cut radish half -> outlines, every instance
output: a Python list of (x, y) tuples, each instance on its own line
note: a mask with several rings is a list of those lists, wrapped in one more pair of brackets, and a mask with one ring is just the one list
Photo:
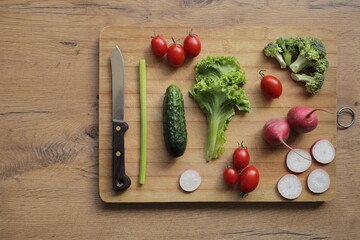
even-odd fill
[(286, 174), (278, 181), (277, 188), (281, 196), (282, 196), (287, 199), (291, 199), (289, 200), (295, 199), (301, 195), (302, 189), (302, 185), (300, 181), (296, 175), (292, 174)]
[(321, 169), (314, 169), (309, 175), (307, 179), (307, 184), (309, 189), (314, 193), (322, 193), (329, 189), (330, 185), (330, 178), (327, 172)]
[(188, 169), (181, 174), (179, 181), (180, 186), (183, 190), (187, 192), (191, 192), (195, 190), (200, 186), (201, 182), (201, 178), (200, 174), (196, 171), (192, 169)]
[[(311, 156), (309, 152), (302, 149), (293, 149), (297, 152), (291, 151), (289, 151), (286, 158), (286, 163), (289, 170), (296, 173), (301, 173), (305, 171), (310, 168), (312, 162), (309, 160), (308, 159), (311, 159)], [(306, 157), (307, 159), (300, 157), (302, 156)], [(300, 156), (299, 154), (301, 154), (302, 155)]]
[(325, 139), (319, 139), (321, 140), (317, 140), (313, 145), (311, 149), (311, 153), (314, 159), (318, 162), (323, 164), (327, 164), (333, 161), (335, 157), (335, 149), (331, 142)]

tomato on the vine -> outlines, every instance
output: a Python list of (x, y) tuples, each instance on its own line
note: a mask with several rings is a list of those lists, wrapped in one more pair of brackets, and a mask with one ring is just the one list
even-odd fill
[(229, 185), (235, 185), (237, 183), (238, 179), (238, 171), (237, 173), (236, 169), (229, 167), (230, 168), (226, 168), (223, 173), (223, 177), (226, 184), (227, 183)]
[(238, 186), (241, 191), (245, 193), (250, 192), (256, 189), (257, 185), (258, 187), (260, 177), (258, 169), (253, 166), (249, 166), (242, 171), (239, 177), (239, 181)]
[(264, 75), (262, 72), (263, 70), (259, 72), (259, 73), (262, 78), (261, 83), (261, 88), (264, 95), (270, 98), (278, 98), (281, 96), (282, 92), (282, 85), (279, 79), (271, 75)]
[(173, 44), (168, 48), (167, 53), (167, 59), (168, 63), (174, 67), (178, 67), (182, 65), (184, 62), (185, 58), (185, 54), (184, 49), (182, 46), (182, 45), (176, 43), (174, 39), (173, 40)]
[(248, 151), (246, 146), (243, 145), (243, 142), (241, 142), (241, 146), (239, 143), (239, 147), (234, 150), (232, 158), (233, 166), (238, 169), (242, 169), (248, 166), (250, 159), (250, 155)]
[(191, 31), (188, 36), (184, 39), (184, 44), (183, 44), (185, 52), (189, 57), (193, 58), (199, 55), (199, 54), (201, 50), (201, 44), (200, 40), (197, 35), (194, 34), (193, 35)]
[(151, 42), (151, 46), (153, 53), (157, 56), (161, 57), (165, 55), (167, 51), (167, 44), (166, 40), (162, 37), (160, 36), (156, 36), (152, 38)]

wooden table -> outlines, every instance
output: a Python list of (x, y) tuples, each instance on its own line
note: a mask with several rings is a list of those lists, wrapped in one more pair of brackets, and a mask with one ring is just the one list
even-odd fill
[(351, 106), (358, 113), (360, 97), (359, 93), (360, 81), (357, 72), (360, 66), (360, 5), (359, 1), (245, 1), (128, 1), (24, 1), (0, 1), (0, 219), (0, 239), (356, 239), (360, 234), (360, 202), (359, 119), (349, 130), (338, 130), (337, 155), (337, 194), (334, 200), (324, 203), (187, 203), (161, 204), (105, 204), (100, 200), (98, 189), (98, 39), (101, 29), (108, 25), (130, 25), (235, 26), (319, 26), (331, 28), (337, 32), (338, 52), (338, 107)]

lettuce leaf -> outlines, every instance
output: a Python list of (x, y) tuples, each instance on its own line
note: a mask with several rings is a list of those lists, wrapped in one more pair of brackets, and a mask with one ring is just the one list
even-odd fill
[(190, 96), (198, 103), (201, 109), (207, 117), (208, 125), (207, 137), (204, 152), (206, 160), (209, 161), (220, 157), (225, 150), (224, 145), (226, 141), (225, 135), (225, 131), (228, 127), (230, 121), (235, 114), (235, 109), (248, 112), (250, 111), (250, 103), (245, 94), (245, 90), (239, 86), (246, 83), (246, 77), (244, 71), (241, 70), (239, 62), (233, 56), (210, 56), (200, 61), (195, 67), (196, 75), (196, 82), (193, 87), (189, 92)]

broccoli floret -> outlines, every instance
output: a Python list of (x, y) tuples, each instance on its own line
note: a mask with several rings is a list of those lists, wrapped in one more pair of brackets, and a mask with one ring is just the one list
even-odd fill
[(297, 47), (297, 42), (296, 38), (281, 38), (283, 37), (276, 39), (276, 43), (281, 49), (282, 47), (283, 54), (282, 52), (283, 58), (287, 66), (290, 66), (294, 59), (298, 56), (299, 52), (298, 45)]
[(301, 81), (305, 82), (306, 91), (312, 94), (314, 94), (318, 93), (318, 92), (322, 86), (324, 81), (324, 74), (322, 73), (316, 72), (310, 75), (304, 74), (299, 74), (293, 73), (291, 74), (291, 78), (296, 81)]
[(328, 62), (326, 58), (326, 52), (325, 48), (323, 44), (319, 39), (312, 37), (301, 37), (296, 39), (296, 44), (299, 49), (299, 54), (296, 60), (289, 66), (291, 70), (295, 73), (302, 71), (309, 67), (314, 68), (316, 72), (324, 73), (328, 66)]
[(280, 64), (281, 69), (282, 68), (286, 68), (286, 64), (282, 55), (283, 50), (281, 50), (283, 49), (276, 44), (277, 43), (271, 42), (266, 46), (264, 47), (263, 52), (267, 57), (271, 57), (276, 59)]

